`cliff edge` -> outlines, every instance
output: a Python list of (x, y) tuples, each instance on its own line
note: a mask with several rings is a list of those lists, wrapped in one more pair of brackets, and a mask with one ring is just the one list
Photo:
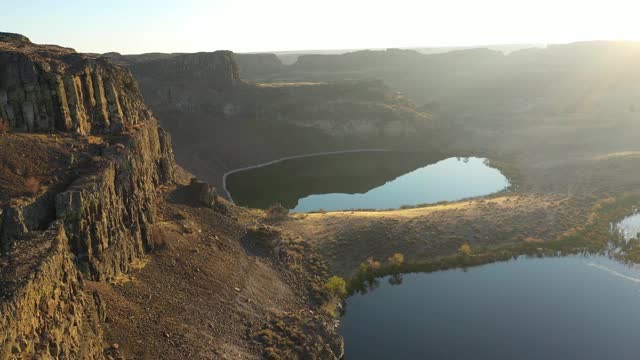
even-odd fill
[[(110, 61), (57, 46), (32, 44), (26, 37), (0, 33), (0, 252), (0, 359), (257, 359), (275, 355), (292, 358), (335, 359), (342, 357), (342, 338), (335, 333), (335, 321), (322, 308), (329, 299), (323, 285), (329, 275), (320, 260), (305, 247), (301, 238), (272, 226), (263, 235), (266, 223), (273, 225), (264, 212), (236, 207), (219, 198), (214, 188), (194, 178), (175, 164), (170, 138), (147, 108), (129, 70)], [(237, 72), (215, 75), (216, 64), (208, 54), (157, 64), (151, 73), (171, 70), (179, 81), (191, 81), (207, 74), (197, 75), (200, 68), (213, 72), (211, 91), (236, 85)]]
[(37, 45), (20, 35), (0, 33), (0, 121), (6, 134), (0, 134), (0, 164), (0, 250), (0, 359), (42, 358), (47, 359), (100, 359), (106, 356), (100, 323), (105, 320), (104, 306), (97, 292), (86, 291), (85, 280), (107, 281), (129, 271), (132, 263), (140, 260), (152, 247), (149, 226), (156, 221), (157, 188), (174, 183), (175, 165), (169, 136), (159, 127), (143, 101), (137, 85), (128, 69), (62, 47)]
[(33, 132), (61, 131), (82, 134), (100, 134), (119, 133), (126, 129), (151, 119), (151, 113), (145, 106), (136, 82), (131, 74), (126, 68), (112, 64), (108, 60), (77, 53), (72, 49), (49, 45), (34, 45), (26, 37), (14, 34), (0, 33), (0, 121), (14, 131)]

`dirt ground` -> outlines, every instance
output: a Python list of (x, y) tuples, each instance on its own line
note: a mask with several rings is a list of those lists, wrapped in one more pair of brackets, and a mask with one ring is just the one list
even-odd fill
[(255, 340), (255, 335), (271, 317), (296, 311), (306, 307), (307, 296), (302, 281), (288, 278), (271, 259), (252, 252), (250, 246), (243, 245), (246, 227), (255, 215), (245, 209), (234, 209), (232, 214), (224, 215), (211, 209), (185, 203), (168, 193), (165, 203), (160, 205), (163, 221), (155, 225), (154, 236), (160, 249), (154, 252), (130, 274), (110, 283), (90, 283), (90, 287), (99, 291), (106, 306), (108, 317), (105, 327), (107, 340), (118, 347), (127, 359), (256, 359), (261, 357), (261, 348)]
[(0, 206), (10, 199), (25, 196), (30, 197), (45, 191), (49, 188), (63, 184), (78, 175), (79, 168), (90, 161), (89, 149), (90, 145), (87, 139), (77, 139), (68, 135), (46, 134), (0, 134)]
[[(265, 348), (256, 335), (276, 318), (281, 319), (292, 317), (305, 320), (318, 309), (316, 294), (311, 294), (309, 284), (317, 281), (324, 283), (326, 272), (305, 270), (308, 254), (299, 254), (300, 266), (294, 269), (267, 251), (256, 245), (255, 240), (247, 236), (248, 228), (264, 223), (264, 212), (236, 207), (221, 199), (224, 210), (201, 206), (190, 191), (185, 191), (192, 175), (178, 168), (180, 183), (175, 187), (158, 189), (161, 199), (157, 206), (159, 221), (152, 225), (152, 237), (156, 245), (154, 251), (132, 265), (134, 270), (109, 282), (84, 281), (88, 292), (97, 291), (106, 309), (107, 321), (102, 325), (109, 352), (115, 358), (138, 359), (261, 359)], [(48, 191), (58, 192), (91, 168), (92, 160), (100, 151), (94, 147), (102, 141), (97, 138), (85, 138), (56, 134), (1, 134), (0, 142), (0, 204), (23, 197), (31, 198)], [(31, 187), (27, 179), (33, 179), (37, 186)], [(310, 273), (317, 279), (309, 280)]]

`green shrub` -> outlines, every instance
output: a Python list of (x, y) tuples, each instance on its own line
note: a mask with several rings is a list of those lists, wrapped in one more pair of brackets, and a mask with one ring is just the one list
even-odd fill
[(371, 272), (374, 272), (380, 269), (381, 267), (381, 263), (373, 258), (374, 257), (368, 257), (366, 262), (368, 270)]
[(467, 243), (466, 243), (461, 246), (460, 245), (459, 251), (462, 255), (467, 257), (472, 255), (472, 251), (471, 246)]
[(404, 263), (404, 255), (400, 253), (396, 253), (389, 257), (388, 260), (391, 266), (396, 267), (402, 266)]
[(347, 294), (346, 281), (342, 278), (338, 276), (331, 276), (327, 281), (325, 285), (325, 290), (332, 296), (336, 298), (341, 298)]

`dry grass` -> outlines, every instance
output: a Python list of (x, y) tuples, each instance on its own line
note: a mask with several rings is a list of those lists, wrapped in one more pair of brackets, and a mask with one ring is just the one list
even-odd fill
[(417, 208), (382, 211), (348, 211), (294, 215), (282, 225), (297, 232), (328, 260), (331, 272), (349, 278), (361, 263), (366, 262), (367, 258), (386, 259), (396, 253), (405, 254), (406, 262), (411, 263), (435, 257), (458, 253), (461, 246), (467, 243), (474, 252), (506, 244), (554, 241), (564, 235), (578, 224), (583, 224), (588, 221), (589, 211), (595, 200), (588, 197), (569, 197), (565, 195), (537, 194), (512, 194), (483, 199), (477, 199)]
[(326, 85), (326, 83), (322, 82), (277, 82), (273, 83), (257, 83), (256, 86), (264, 88), (269, 88), (290, 87), (311, 86)]
[(278, 203), (273, 205), (268, 209), (266, 211), (266, 216), (268, 220), (273, 221), (282, 221), (287, 219), (289, 215), (289, 210), (282, 205)]
[(88, 136), (87, 137), (87, 142), (90, 144), (104, 144), (104, 139), (100, 137), (96, 136), (90, 136), (92, 135)]
[(608, 160), (618, 158), (632, 157), (636, 157), (640, 156), (640, 152), (638, 151), (625, 151), (621, 152), (617, 152), (605, 154), (603, 155), (599, 155), (592, 158), (594, 160)]

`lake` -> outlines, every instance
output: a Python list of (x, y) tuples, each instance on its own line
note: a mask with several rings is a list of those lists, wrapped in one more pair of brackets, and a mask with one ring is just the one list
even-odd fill
[(381, 278), (378, 287), (364, 295), (356, 294), (347, 299), (346, 312), (342, 320), (340, 330), (345, 339), (345, 360), (376, 359), (506, 359), (637, 359), (640, 353), (640, 269), (626, 266), (602, 256), (585, 257), (572, 256), (552, 258), (526, 258), (472, 268), (467, 270), (450, 270), (432, 273), (406, 274), (400, 278)]
[(238, 205), (265, 209), (277, 202), (296, 212), (344, 210), (353, 209), (387, 209), (457, 200), (494, 193), (509, 187), (509, 181), (500, 171), (492, 167), (487, 159), (475, 157), (459, 158), (452, 157), (444, 159), (421, 153), (399, 152), (370, 152), (320, 156), (289, 160), (267, 166), (234, 173), (227, 177), (227, 188)]

